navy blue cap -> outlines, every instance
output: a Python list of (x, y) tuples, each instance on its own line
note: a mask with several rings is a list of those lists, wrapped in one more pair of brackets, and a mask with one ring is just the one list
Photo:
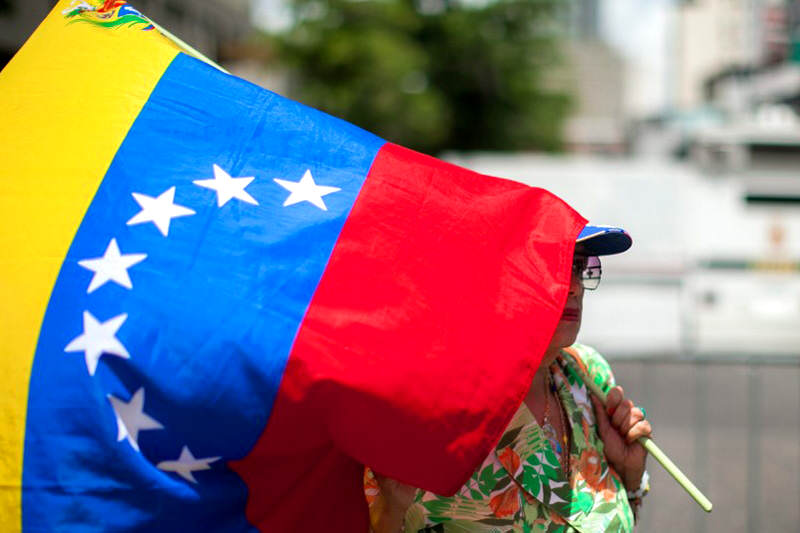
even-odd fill
[(582, 254), (593, 256), (609, 255), (621, 253), (629, 249), (632, 245), (632, 238), (624, 229), (615, 227), (595, 225), (586, 225), (576, 240), (576, 247)]

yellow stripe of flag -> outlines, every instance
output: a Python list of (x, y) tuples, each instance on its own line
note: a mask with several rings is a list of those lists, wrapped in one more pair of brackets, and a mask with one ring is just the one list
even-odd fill
[(63, 260), (80, 223), (115, 154), (154, 87), (179, 50), (156, 31), (143, 31), (141, 26), (107, 28), (69, 20), (62, 13), (70, 7), (70, 0), (61, 0), (0, 76), (0, 251), (0, 350), (0, 451), (0, 531), (8, 532), (21, 530), (21, 490), (25, 420), (30, 370), (45, 309)]

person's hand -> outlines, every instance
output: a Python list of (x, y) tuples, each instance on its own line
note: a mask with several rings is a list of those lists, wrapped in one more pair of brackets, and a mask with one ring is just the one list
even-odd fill
[(417, 490), (414, 486), (407, 485), (388, 477), (375, 473), (375, 477), (379, 484), (380, 490), (389, 506), (401, 510), (403, 515), (413, 501)]
[(616, 386), (610, 390), (607, 396), (606, 407), (592, 394), (591, 398), (598, 424), (599, 435), (604, 444), (606, 457), (611, 465), (620, 476), (627, 490), (638, 490), (645, 467), (647, 452), (636, 440), (641, 437), (650, 437), (652, 429), (641, 410), (635, 406), (631, 400), (625, 398), (623, 388)]
[(376, 524), (373, 524), (374, 533), (399, 533), (402, 529), (406, 512), (413, 502), (417, 489), (409, 485), (404, 484), (391, 478), (375, 473), (375, 477), (380, 488), (380, 495), (383, 500), (384, 506), (381, 510)]

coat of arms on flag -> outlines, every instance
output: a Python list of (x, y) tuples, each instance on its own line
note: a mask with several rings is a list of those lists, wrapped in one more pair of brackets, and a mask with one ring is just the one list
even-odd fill
[(123, 26), (139, 26), (144, 30), (154, 30), (152, 23), (137, 10), (122, 0), (73, 0), (66, 9), (62, 10), (63, 15), (75, 22), (84, 22), (103, 27), (112, 28)]
[[(138, 23), (110, 31), (101, 24), (72, 24), (81, 15), (118, 22), (137, 15), (120, 2), (60, 2), (0, 76), (0, 147), (4, 169), (0, 191), (3, 348), (3, 401), (0, 521), (3, 531), (98, 530), (123, 531), (367, 531), (367, 512), (361, 485), (362, 464), (407, 483), (445, 494), (458, 488), (488, 452), (518, 406), (559, 317), (567, 289), (574, 240), (585, 221), (559, 199), (542, 190), (471, 172), (394, 145), (358, 128), (219, 71), (187, 55), (160, 34)], [(84, 106), (90, 89), (92, 112)]]

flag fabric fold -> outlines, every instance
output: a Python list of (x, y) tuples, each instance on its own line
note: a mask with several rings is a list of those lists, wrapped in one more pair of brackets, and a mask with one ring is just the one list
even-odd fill
[(125, 2), (61, 2), (0, 75), (0, 149), (5, 170), (0, 187), (0, 244), (6, 252), (0, 266), (4, 390), (0, 437), (5, 456), (0, 465), (0, 524), (3, 530), (367, 531), (367, 514), (360, 483), (362, 466), (439, 493), (455, 492), (489, 451), (522, 398), (558, 320), (566, 297), (574, 239), (586, 221), (559, 199), (542, 190), (471, 172), (392, 144), (358, 128), (226, 74), (184, 54)]

